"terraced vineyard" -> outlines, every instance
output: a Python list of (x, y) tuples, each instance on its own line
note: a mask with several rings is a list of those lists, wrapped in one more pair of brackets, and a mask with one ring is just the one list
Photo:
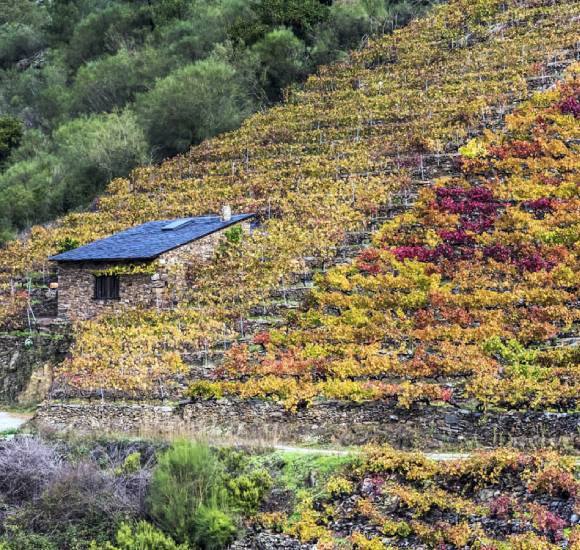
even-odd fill
[(559, 548), (579, 548), (579, 530), (575, 510), (578, 494), (578, 484), (573, 475), (574, 467), (569, 460), (549, 451), (527, 455), (508, 449), (502, 449), (477, 455), (467, 460), (437, 464), (418, 453), (401, 453), (387, 447), (372, 447), (367, 449), (362, 459), (339, 469), (315, 491), (303, 490), (296, 500), (296, 508), (280, 508), (256, 516), (257, 532), (247, 545), (241, 545), (236, 548), (311, 548), (314, 542), (319, 549), (395, 550), (400, 548), (429, 549), (465, 548), (487, 550), (555, 550)]
[(487, 130), (483, 138), (473, 140), (463, 147), (458, 162), (463, 175), (438, 179), (433, 185), (423, 187), (413, 208), (383, 225), (373, 236), (373, 245), (361, 252), (352, 263), (336, 267), (318, 278), (308, 306), (282, 329), (256, 334), (253, 347), (243, 344), (229, 351), (223, 368), (228, 380), (209, 384), (202, 380), (190, 386), (191, 397), (213, 397), (230, 394), (248, 397), (266, 396), (283, 401), (290, 410), (319, 398), (359, 400), (394, 399), (400, 407), (409, 407), (414, 401), (437, 401), (469, 406), (470, 400), (485, 408), (575, 410), (578, 394), (580, 349), (576, 344), (578, 321), (578, 240), (580, 202), (577, 197), (578, 142), (580, 126), (572, 110), (577, 108), (580, 83), (574, 76), (550, 91), (538, 93), (507, 118), (507, 127), (497, 134)]
[[(577, 372), (573, 348), (547, 352), (542, 345), (558, 336), (574, 336), (577, 265), (573, 262), (577, 234), (565, 227), (577, 221), (574, 163), (577, 150), (577, 83), (572, 79), (568, 85), (539, 98), (511, 119), (509, 133), (482, 134), (500, 127), (505, 117), (536, 90), (549, 88), (578, 57), (579, 2), (540, 1), (456, 0), (435, 10), (430, 16), (365, 47), (346, 63), (326, 68), (280, 106), (249, 119), (240, 130), (208, 142), (160, 166), (135, 171), (129, 179), (113, 181), (93, 212), (71, 214), (50, 227), (36, 227), (23, 241), (12, 243), (0, 253), (3, 283), (2, 316), (6, 327), (16, 328), (27, 297), (18, 288), (26, 274), (37, 279), (48, 272), (46, 258), (66, 241), (80, 244), (143, 221), (216, 211), (226, 200), (238, 211), (257, 211), (263, 225), (239, 246), (227, 249), (209, 265), (191, 266), (191, 291), (175, 309), (121, 314), (75, 325), (75, 343), (57, 388), (82, 395), (180, 396), (192, 378), (205, 378), (188, 389), (189, 396), (210, 399), (224, 393), (281, 400), (291, 409), (321, 397), (355, 400), (394, 398), (401, 407), (419, 401), (477, 400), (479, 406), (573, 410)], [(303, 313), (295, 310), (312, 285), (312, 273), (343, 262), (320, 279)], [(389, 221), (412, 203), (418, 191), (420, 197), (415, 210)], [(385, 220), (370, 249), (358, 254)], [(242, 379), (215, 382), (216, 376)]]

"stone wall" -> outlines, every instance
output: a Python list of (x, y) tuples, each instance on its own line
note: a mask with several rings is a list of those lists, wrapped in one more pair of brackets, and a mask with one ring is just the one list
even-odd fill
[(157, 281), (152, 281), (152, 276), (148, 274), (124, 275), (120, 276), (120, 300), (94, 300), (94, 277), (93, 272), (110, 267), (114, 264), (100, 263), (78, 262), (68, 263), (59, 264), (58, 317), (64, 319), (86, 319), (107, 311), (113, 311), (127, 307), (142, 304), (147, 307), (153, 307)]
[(158, 435), (166, 437), (203, 435), (213, 440), (301, 444), (360, 445), (372, 442), (387, 442), (396, 447), (405, 449), (418, 448), (425, 450), (467, 449), (484, 446), (511, 445), (522, 448), (552, 445), (565, 449), (580, 448), (579, 426), (580, 414), (538, 413), (480, 413), (450, 408), (425, 406), (411, 411), (393, 409), (392, 403), (376, 402), (360, 404), (341, 402), (324, 402), (293, 414), (286, 412), (280, 404), (264, 401), (242, 401), (225, 399), (217, 401), (200, 401), (173, 407), (138, 404), (104, 403), (99, 402), (79, 404), (47, 402), (38, 409), (36, 420), (38, 426), (60, 431), (73, 431), (79, 433), (120, 433), (138, 435)]
[(36, 335), (30, 340), (25, 336), (5, 336), (0, 336), (0, 402), (27, 404), (38, 402), (44, 399), (52, 382), (53, 367), (63, 359), (68, 349), (69, 343), (67, 335)]
[(30, 299), (32, 309), (36, 318), (51, 318), (57, 316), (57, 290), (45, 287), (31, 288)]
[[(138, 306), (153, 308), (171, 307), (179, 299), (179, 295), (185, 284), (184, 278), (187, 265), (193, 261), (206, 261), (212, 257), (218, 244), (227, 228), (198, 240), (172, 250), (160, 256), (154, 264), (156, 270), (151, 274), (120, 275), (120, 300), (94, 300), (94, 272), (120, 265), (119, 263), (95, 262), (60, 262), (58, 270), (58, 317), (64, 319), (87, 319), (102, 313)], [(243, 224), (245, 229), (249, 228), (249, 224)]]

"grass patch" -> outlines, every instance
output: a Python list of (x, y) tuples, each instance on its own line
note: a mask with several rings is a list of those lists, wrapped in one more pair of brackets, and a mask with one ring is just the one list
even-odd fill
[(325, 484), (329, 477), (339, 472), (361, 459), (355, 454), (351, 455), (336, 455), (310, 454), (298, 452), (278, 451), (270, 454), (254, 456), (253, 460), (260, 466), (268, 469), (273, 475), (276, 487), (294, 492), (306, 490), (315, 497), (323, 493)]
[(0, 439), (16, 435), (21, 432), (19, 428), (10, 428), (12, 429), (0, 430)]

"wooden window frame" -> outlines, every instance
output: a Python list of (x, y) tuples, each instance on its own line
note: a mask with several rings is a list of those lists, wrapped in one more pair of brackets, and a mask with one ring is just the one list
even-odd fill
[(120, 299), (120, 279), (119, 275), (101, 275), (95, 276), (94, 285), (94, 294), (93, 298), (96, 300), (102, 300), (107, 301)]

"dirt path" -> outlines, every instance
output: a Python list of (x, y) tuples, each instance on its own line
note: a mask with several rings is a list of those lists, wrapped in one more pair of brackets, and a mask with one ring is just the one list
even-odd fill
[[(297, 447), (285, 445), (272, 445), (273, 449), (284, 452), (322, 455), (335, 456), (346, 456), (360, 453), (360, 450), (328, 449), (321, 449), (302, 447)], [(447, 461), (468, 459), (471, 455), (471, 453), (422, 453), (429, 459), (441, 462)], [(577, 466), (580, 467), (580, 456), (575, 457)]]
[[(355, 450), (327, 449), (322, 449), (298, 447), (283, 445), (273, 445), (274, 449), (279, 451), (288, 452), (308, 454), (313, 454), (335, 456), (347, 456), (351, 454), (357, 454), (361, 451)], [(441, 461), (446, 461), (464, 459), (468, 458), (471, 455), (468, 453), (425, 453), (425, 456), (432, 460)]]

